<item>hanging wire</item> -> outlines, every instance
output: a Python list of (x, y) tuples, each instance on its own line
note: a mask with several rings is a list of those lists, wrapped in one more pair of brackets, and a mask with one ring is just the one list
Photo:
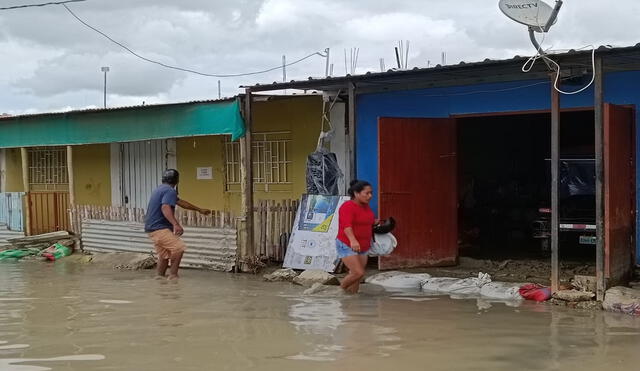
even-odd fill
[(161, 66), (165, 68), (181, 71), (208, 77), (224, 78), (235, 77), (249, 76), (262, 74), (282, 69), (284, 67), (292, 66), (317, 55), (317, 56), (326, 57), (322, 52), (315, 52), (289, 63), (275, 67), (263, 70), (243, 73), (227, 74), (218, 74), (206, 73), (191, 69), (171, 65), (147, 58), (139, 54), (128, 47), (117, 41), (102, 31), (93, 26), (92, 26), (75, 14), (64, 2), (62, 5), (75, 19), (88, 28), (94, 31), (125, 50), (136, 57), (147, 62)]
[[(596, 74), (595, 69), (595, 55), (596, 47), (593, 45), (588, 45), (576, 50), (583, 50), (591, 47), (592, 78), (589, 83), (580, 89), (570, 92), (561, 90), (559, 84), (561, 73), (561, 66), (556, 62), (547, 56), (548, 52), (553, 51), (550, 49), (544, 51), (542, 46), (546, 38), (547, 30), (538, 21), (538, 27), (540, 30), (544, 30), (542, 40), (539, 44), (535, 39), (535, 35), (532, 31), (531, 37), (534, 44), (537, 43), (536, 54), (528, 59), (522, 67), (522, 71), (526, 73), (532, 70), (537, 60), (542, 59), (550, 69), (554, 70), (556, 75), (555, 77), (553, 86), (555, 90), (564, 95), (573, 95), (578, 94), (586, 90), (594, 83)], [(537, 19), (539, 20), (540, 12), (540, 7), (538, 7)]]
[(5, 7), (0, 7), (0, 10), (11, 10), (25, 8), (37, 7), (41, 7), (53, 5), (62, 5), (67, 3), (82, 2), (87, 1), (85, 0), (65, 0), (67, 1), (50, 2), (44, 3), (30, 4), (20, 5)]

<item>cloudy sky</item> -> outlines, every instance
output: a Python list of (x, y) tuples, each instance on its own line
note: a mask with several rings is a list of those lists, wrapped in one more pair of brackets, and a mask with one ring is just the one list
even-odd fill
[[(400, 40), (410, 40), (409, 67), (423, 67), (440, 62), (443, 50), (447, 53), (447, 62), (476, 61), (486, 58), (505, 58), (533, 53), (525, 27), (508, 20), (498, 9), (498, 0), (160, 0), (88, 0), (69, 4), (69, 8), (88, 23), (145, 57), (165, 63), (212, 74), (233, 74), (264, 70), (281, 64), (283, 54), (289, 62), (330, 47), (335, 76), (345, 74), (345, 49), (360, 48), (356, 73), (380, 70), (380, 58), (384, 58), (387, 69), (394, 66), (395, 60), (394, 48)], [(55, 6), (0, 11), (0, 113), (16, 114), (102, 106), (103, 75), (99, 67), (108, 65), (108, 106), (185, 101), (218, 98), (217, 79), (171, 70), (138, 59), (80, 23), (63, 6)], [(555, 49), (578, 48), (588, 44), (626, 46), (640, 42), (637, 32), (637, 20), (640, 15), (640, 2), (636, 0), (565, 0), (558, 22), (546, 38), (545, 46)], [(282, 81), (282, 71), (259, 75), (221, 79), (223, 97), (239, 93), (238, 85)], [(315, 56), (287, 69), (287, 80), (324, 76), (325, 58)], [(1, 7), (44, 2), (37, 0), (0, 0)]]

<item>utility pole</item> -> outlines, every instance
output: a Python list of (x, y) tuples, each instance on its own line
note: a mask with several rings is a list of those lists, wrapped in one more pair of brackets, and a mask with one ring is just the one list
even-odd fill
[(283, 83), (286, 83), (286, 55), (282, 55), (282, 69)]
[(104, 66), (100, 68), (102, 69), (101, 70), (104, 74), (104, 108), (108, 107), (107, 106), (106, 100), (107, 94), (107, 71), (108, 73), (110, 69), (108, 66)]
[(330, 75), (330, 48), (326, 48), (325, 51), (326, 57), (325, 55), (326, 60), (325, 67), (325, 77), (329, 77)]

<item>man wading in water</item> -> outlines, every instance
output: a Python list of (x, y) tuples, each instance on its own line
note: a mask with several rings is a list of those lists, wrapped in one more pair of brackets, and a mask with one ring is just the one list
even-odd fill
[(175, 188), (179, 181), (179, 174), (177, 170), (173, 169), (169, 169), (164, 172), (162, 179), (162, 184), (155, 189), (150, 198), (145, 219), (145, 230), (154, 243), (156, 252), (158, 256), (157, 271), (158, 278), (164, 278), (170, 262), (170, 271), (168, 279), (173, 280), (178, 278), (178, 273), (179, 265), (186, 247), (184, 243), (180, 238), (184, 231), (182, 227), (175, 218), (175, 206), (177, 205), (185, 209), (197, 211), (202, 214), (206, 215), (210, 214), (210, 210), (205, 210), (193, 205), (187, 201), (179, 199)]

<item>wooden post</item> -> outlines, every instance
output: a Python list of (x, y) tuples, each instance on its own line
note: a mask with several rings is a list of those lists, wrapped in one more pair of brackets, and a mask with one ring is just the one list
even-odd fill
[(5, 192), (6, 190), (6, 176), (7, 178), (6, 169), (6, 149), (0, 149), (0, 192)]
[(603, 93), (604, 89), (603, 72), (603, 62), (602, 57), (597, 56), (595, 62), (594, 108), (595, 124), (595, 165), (596, 169), (595, 173), (596, 179), (596, 288), (597, 286), (596, 299), (603, 302), (606, 288), (605, 251), (605, 234), (604, 221), (605, 217), (604, 182), (604, 136)]
[(559, 207), (558, 192), (559, 170), (560, 144), (560, 94), (554, 85), (553, 79), (551, 82), (551, 159), (551, 207), (552, 211), (551, 218), (551, 284), (552, 292), (559, 291)]
[[(66, 146), (67, 160), (68, 185), (69, 189), (69, 207), (73, 214), (75, 210), (76, 203), (75, 200), (75, 186), (73, 168), (74, 170), (73, 163), (73, 151), (72, 146)], [(71, 228), (74, 232), (77, 232), (77, 221), (71, 218), (70, 222), (72, 223)]]
[(27, 148), (23, 147), (22, 146), (21, 151), (22, 172), (23, 188), (26, 195), (25, 210), (24, 209), (25, 221), (25, 235), (31, 235), (32, 230), (31, 221), (31, 212), (29, 192), (30, 192), (29, 175), (29, 156)]
[(348, 87), (348, 120), (349, 140), (348, 144), (349, 148), (349, 154), (350, 170), (349, 179), (346, 179), (347, 186), (351, 180), (356, 179), (357, 174), (356, 167), (356, 87), (353, 82), (349, 82)]
[(244, 106), (245, 136), (240, 141), (240, 161), (241, 184), (242, 192), (242, 198), (241, 203), (245, 221), (246, 238), (244, 240), (244, 246), (241, 247), (241, 258), (245, 259), (257, 255), (254, 246), (254, 224), (253, 211), (254, 207), (253, 190), (252, 144), (252, 138), (251, 134), (252, 126), (252, 93), (250, 89), (246, 89)]
[(274, 216), (274, 206), (275, 200), (267, 200), (266, 204), (265, 241), (265, 252), (264, 256), (268, 258), (272, 257), (273, 251), (273, 238)]

